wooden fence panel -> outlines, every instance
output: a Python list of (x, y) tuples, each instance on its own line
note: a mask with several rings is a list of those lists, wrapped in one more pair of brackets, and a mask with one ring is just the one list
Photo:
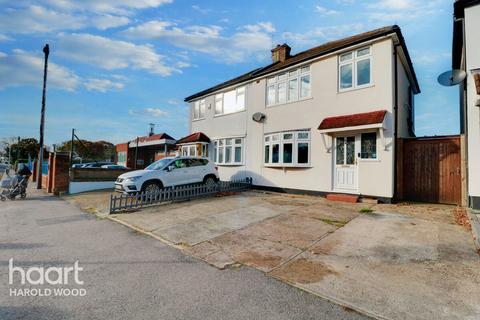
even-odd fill
[(402, 181), (403, 187), (403, 197), (405, 200), (434, 203), (455, 204), (461, 205), (461, 192), (462, 188), (461, 181), (461, 151), (460, 136), (450, 136), (448, 137), (436, 137), (412, 139), (407, 139), (403, 141), (403, 177)]

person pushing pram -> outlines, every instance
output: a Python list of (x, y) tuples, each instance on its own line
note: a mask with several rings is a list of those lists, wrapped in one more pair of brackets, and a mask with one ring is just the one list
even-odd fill
[(0, 200), (4, 201), (8, 198), (12, 200), (19, 195), (22, 200), (26, 197), (26, 192), (28, 184), (28, 181), (32, 173), (26, 164), (19, 164), (16, 174), (11, 178), (7, 172), (0, 182), (2, 190), (0, 194)]

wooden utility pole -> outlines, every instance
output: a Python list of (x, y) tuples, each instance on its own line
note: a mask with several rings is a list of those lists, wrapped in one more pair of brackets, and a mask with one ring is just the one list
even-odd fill
[(40, 135), (39, 144), (40, 144), (38, 160), (37, 169), (37, 189), (41, 189), (42, 179), (42, 166), (43, 162), (44, 140), (44, 128), (45, 108), (46, 92), (47, 72), (48, 66), (49, 46), (50, 45), (46, 44), (43, 50), (45, 55), (44, 68), (43, 87), (42, 96), (41, 119), (40, 126)]

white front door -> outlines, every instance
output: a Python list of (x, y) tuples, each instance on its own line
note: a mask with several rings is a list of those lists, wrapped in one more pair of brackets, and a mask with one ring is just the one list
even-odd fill
[(358, 189), (358, 169), (356, 155), (356, 136), (344, 136), (342, 137), (336, 137), (335, 140), (334, 169), (334, 189), (340, 191), (344, 190), (354, 192)]

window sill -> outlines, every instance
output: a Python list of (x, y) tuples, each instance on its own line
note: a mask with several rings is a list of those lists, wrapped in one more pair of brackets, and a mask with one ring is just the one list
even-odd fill
[(215, 163), (215, 165), (225, 167), (231, 167), (244, 166), (244, 164), (242, 163), (229, 163), (227, 164)]
[(264, 167), (273, 168), (310, 168), (313, 167), (309, 164), (302, 165), (294, 164), (264, 164)]
[(378, 159), (358, 159), (358, 162), (382, 162)]
[(229, 113), (221, 114), (214, 115), (214, 118), (220, 117), (227, 116), (240, 113), (243, 112), (247, 111), (246, 110), (246, 107), (245, 109), (238, 111)]
[(338, 94), (349, 92), (360, 90), (373, 87), (376, 85), (373, 82), (372, 84), (364, 85), (350, 88), (346, 89), (338, 89)]
[(287, 105), (300, 102), (310, 100), (314, 98), (311, 96), (308, 97), (299, 99), (298, 100), (290, 101), (283, 103), (278, 103), (270, 105), (267, 105), (266, 103), (266, 108), (270, 108), (275, 107)]

